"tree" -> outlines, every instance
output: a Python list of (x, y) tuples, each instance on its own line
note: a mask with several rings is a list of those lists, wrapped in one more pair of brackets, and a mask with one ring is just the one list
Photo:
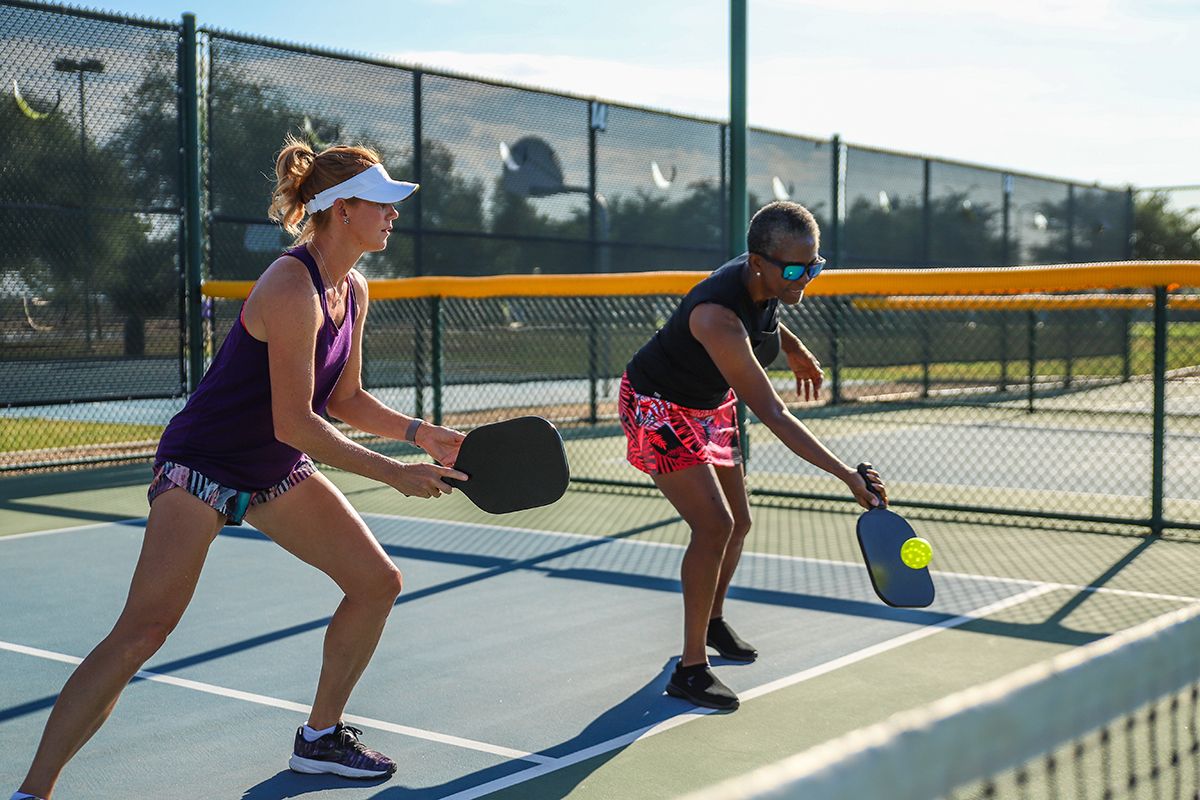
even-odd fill
[(1167, 192), (1156, 191), (1136, 196), (1134, 217), (1135, 227), (1133, 255), (1137, 259), (1166, 260), (1184, 259), (1189, 260), (1200, 259), (1200, 209), (1193, 208), (1184, 210), (1169, 207), (1170, 196)]
[[(125, 108), (129, 110), (119, 133), (105, 148), (106, 160), (122, 165), (121, 194), (129, 196), (131, 206), (143, 209), (173, 209), (181, 206), (178, 110), (175, 49), (164, 45), (149, 56), (142, 79), (127, 95)], [(124, 352), (128, 357), (145, 355), (145, 322), (150, 318), (165, 315), (176, 309), (180, 290), (179, 224), (172, 222), (156, 231), (148, 213), (127, 218), (122, 247), (113, 253), (112, 267), (102, 275), (102, 287), (115, 308), (124, 315)]]
[[(40, 295), (34, 299), (51, 304), (57, 309), (51, 322), (60, 332), (83, 329), (82, 339), (90, 343), (93, 333), (100, 334), (98, 293), (105, 291), (108, 278), (118, 270), (127, 250), (145, 239), (145, 225), (130, 225), (128, 209), (136, 202), (124, 162), (108, 147), (100, 147), (90, 136), (81, 141), (78, 125), (62, 113), (31, 116), (15, 103), (1, 102), (0, 107), (0, 133), (6, 145), (0, 149), (0, 199), (7, 207), (0, 215), (0, 272), (13, 271)], [(74, 340), (60, 338), (56, 345), (58, 357), (75, 354)], [(53, 105), (32, 95), (27, 99), (34, 109)]]

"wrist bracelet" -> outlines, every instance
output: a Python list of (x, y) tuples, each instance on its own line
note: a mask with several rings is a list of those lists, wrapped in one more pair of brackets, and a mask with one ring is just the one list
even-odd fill
[(417, 432), (423, 423), (423, 419), (415, 418), (410, 422), (405, 435), (405, 440), (411, 443), (416, 443), (416, 436)]

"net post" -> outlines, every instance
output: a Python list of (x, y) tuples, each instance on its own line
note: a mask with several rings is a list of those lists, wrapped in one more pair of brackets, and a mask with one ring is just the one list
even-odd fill
[(1153, 535), (1161, 535), (1164, 526), (1163, 515), (1165, 431), (1165, 398), (1167, 358), (1167, 311), (1168, 297), (1166, 286), (1157, 286), (1154, 290), (1154, 302), (1153, 321), (1154, 329), (1153, 352), (1153, 419), (1151, 511), (1150, 526)]
[(204, 356), (202, 306), (203, 300), (201, 291), (203, 246), (201, 195), (201, 159), (198, 57), (196, 19), (195, 14), (185, 13), (182, 18), (182, 36), (180, 44), (180, 73), (182, 137), (183, 230), (185, 239), (186, 309), (188, 332), (188, 394), (196, 390), (204, 371)]

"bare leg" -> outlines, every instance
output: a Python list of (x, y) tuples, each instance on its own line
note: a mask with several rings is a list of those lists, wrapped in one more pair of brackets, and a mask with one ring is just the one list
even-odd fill
[(744, 479), (744, 473), (741, 465), (730, 467), (714, 467), (716, 474), (733, 516), (733, 529), (722, 562), (711, 613), (712, 619), (723, 615), (723, 605), (730, 583), (738, 565), (746, 537), (751, 527), (752, 519)]
[(348, 698), (374, 652), (387, 618), (402, 587), (401, 574), (344, 496), (329, 480), (319, 473), (308, 478), (279, 497), (251, 508), (245, 518), (291, 553), (325, 573), (336, 582), (345, 595), (330, 621), (325, 637), (322, 667), (309, 724), (318, 730), (340, 722)]
[(152, 505), (141, 552), (131, 583), (127, 602), (112, 631), (79, 665), (63, 687), (48, 720), (31, 768), (20, 790), (48, 799), (64, 766), (104, 723), (118, 700), (119, 695), (141, 666), (158, 650), (178, 622), (191, 599), (210, 545), (224, 522), (223, 516), (183, 490), (173, 489), (157, 497)]
[(653, 477), (657, 486), (680, 514), (691, 529), (691, 538), (683, 559), (681, 574), (684, 604), (684, 643), (680, 665), (687, 666), (707, 663), (706, 639), (708, 622), (711, 616), (726, 550), (734, 525), (734, 520), (713, 467), (703, 465)]

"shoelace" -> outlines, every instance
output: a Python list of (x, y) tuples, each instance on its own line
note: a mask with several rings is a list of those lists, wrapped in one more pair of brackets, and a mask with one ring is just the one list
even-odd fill
[(357, 738), (363, 734), (362, 730), (352, 726), (344, 725), (339, 729), (339, 737), (340, 743), (344, 746), (348, 746), (359, 752), (372, 752)]

